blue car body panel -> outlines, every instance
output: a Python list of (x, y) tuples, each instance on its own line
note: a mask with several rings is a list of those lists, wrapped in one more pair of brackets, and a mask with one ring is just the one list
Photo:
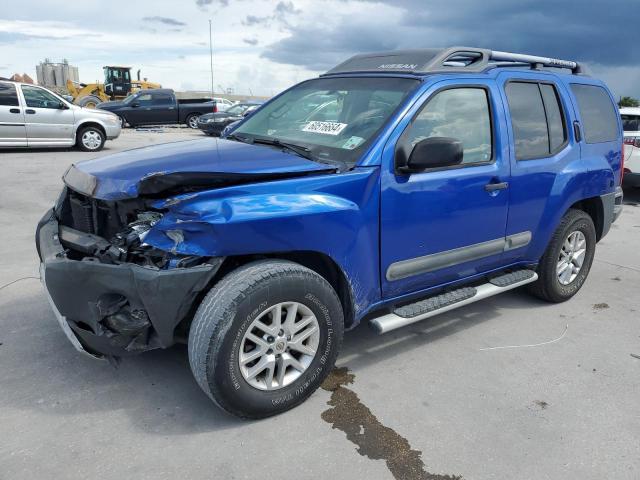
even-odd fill
[[(223, 140), (205, 139), (143, 148), (77, 164), (77, 168), (97, 179), (96, 198), (110, 201), (138, 196), (138, 183), (149, 176), (178, 172), (251, 173), (315, 173), (309, 176), (203, 190), (156, 201), (154, 207), (168, 211), (147, 235), (145, 243), (178, 254), (222, 257), (299, 252), (318, 252), (332, 259), (348, 281), (355, 312), (354, 325), (372, 309), (514, 265), (535, 264), (540, 259), (554, 230), (567, 209), (578, 201), (613, 193), (619, 185), (622, 135), (621, 124), (619, 142), (591, 145), (576, 138), (572, 125), (580, 120), (570, 83), (604, 84), (586, 77), (533, 71), (495, 69), (479, 74), (403, 75), (421, 79), (421, 84), (405, 100), (351, 170), (339, 173), (325, 173), (328, 167), (276, 149)], [(489, 92), (493, 129), (493, 161), (486, 164), (404, 175), (394, 170), (394, 147), (405, 128), (424, 102), (440, 89), (469, 85), (480, 86)], [(568, 142), (560, 152), (547, 158), (517, 162), (514, 158), (514, 142), (504, 85), (512, 78), (552, 82), (558, 89), (566, 118)], [(388, 277), (390, 266), (396, 263), (475, 244), (526, 234), (531, 238), (522, 246), (456, 265), (398, 279)], [(509, 182), (509, 189), (488, 194), (483, 187), (491, 182)], [(340, 75), (346, 77), (391, 75), (369, 73)]]

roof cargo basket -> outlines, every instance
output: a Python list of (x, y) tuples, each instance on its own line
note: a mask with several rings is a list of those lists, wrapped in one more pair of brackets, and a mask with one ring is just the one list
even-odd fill
[(535, 69), (547, 67), (570, 69), (574, 74), (582, 73), (579, 62), (530, 55), (489, 50), (471, 47), (452, 47), (444, 49), (428, 49), (406, 50), (356, 55), (332, 69), (325, 74), (369, 72), (375, 71), (400, 72), (415, 74), (450, 72), (483, 72), (489, 69), (499, 67), (518, 67), (529, 66)]

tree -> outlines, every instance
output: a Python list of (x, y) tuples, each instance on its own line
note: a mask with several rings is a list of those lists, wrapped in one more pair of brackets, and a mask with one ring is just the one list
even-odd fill
[(640, 102), (638, 99), (628, 96), (624, 96), (622, 97), (621, 97), (618, 103), (619, 107), (638, 107), (640, 106)]

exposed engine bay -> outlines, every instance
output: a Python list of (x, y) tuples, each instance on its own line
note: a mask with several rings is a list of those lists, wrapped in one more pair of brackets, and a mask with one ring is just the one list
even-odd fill
[(88, 256), (94, 257), (103, 263), (112, 264), (130, 263), (159, 269), (192, 267), (205, 262), (206, 258), (194, 256), (180, 256), (154, 248), (144, 242), (145, 237), (154, 225), (162, 219), (164, 211), (152, 209), (151, 200), (137, 199), (130, 199), (111, 201), (92, 199), (66, 187), (56, 208), (56, 214), (60, 223), (60, 239), (62, 244), (69, 249), (67, 254), (70, 259), (80, 260)]

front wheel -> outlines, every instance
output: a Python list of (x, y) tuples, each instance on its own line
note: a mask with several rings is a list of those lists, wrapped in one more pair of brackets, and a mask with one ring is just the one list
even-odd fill
[(186, 119), (186, 124), (189, 128), (194, 129), (200, 128), (198, 126), (198, 124), (199, 114), (190, 114)]
[(106, 140), (105, 134), (98, 127), (89, 126), (79, 130), (77, 134), (76, 143), (77, 147), (84, 151), (95, 152), (100, 151), (103, 147)]
[(230, 414), (245, 418), (263, 418), (286, 411), (300, 404), (318, 388), (334, 365), (343, 338), (343, 311), (336, 293), (326, 280), (311, 270), (293, 262), (273, 260), (252, 262), (230, 273), (211, 289), (199, 307), (190, 328), (188, 350), (191, 369), (198, 384), (211, 399)]
[(535, 295), (544, 300), (555, 303), (566, 301), (578, 292), (586, 280), (592, 264), (595, 253), (596, 237), (595, 227), (590, 216), (582, 210), (570, 209), (562, 219), (551, 240), (539, 264), (538, 271), (539, 277), (537, 281), (530, 286), (530, 291)]

